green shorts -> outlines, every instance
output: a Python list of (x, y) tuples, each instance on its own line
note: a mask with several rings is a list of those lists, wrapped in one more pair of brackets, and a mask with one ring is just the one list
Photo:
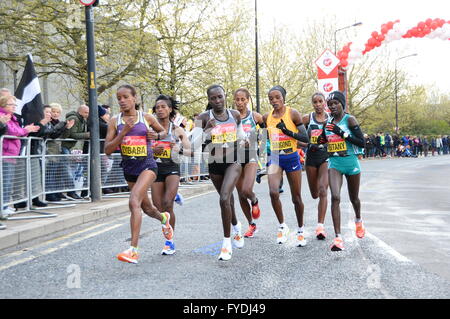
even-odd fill
[(360, 173), (361, 173), (361, 169), (359, 161), (357, 155), (351, 155), (344, 157), (334, 156), (330, 156), (329, 159), (328, 169), (334, 168), (335, 169), (344, 175), (356, 175)]

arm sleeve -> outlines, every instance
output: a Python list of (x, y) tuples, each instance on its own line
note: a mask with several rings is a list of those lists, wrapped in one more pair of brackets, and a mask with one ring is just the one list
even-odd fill
[(362, 148), (364, 148), (365, 142), (363, 133), (359, 125), (357, 125), (349, 128), (353, 135), (346, 138), (346, 140), (353, 144)]
[(309, 141), (308, 135), (305, 127), (304, 124), (297, 125), (298, 133), (295, 133), (289, 130), (283, 130), (283, 133), (301, 142), (308, 143)]

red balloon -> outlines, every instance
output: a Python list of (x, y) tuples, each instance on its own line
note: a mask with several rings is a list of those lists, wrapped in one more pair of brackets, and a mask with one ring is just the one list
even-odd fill
[(425, 21), (425, 24), (429, 27), (431, 24), (432, 20), (433, 19), (429, 18)]
[(413, 37), (417, 37), (419, 33), (418, 29), (416, 28), (414, 28), (410, 30)]
[(343, 59), (347, 59), (348, 57), (348, 52), (342, 52), (341, 57)]
[(438, 25), (436, 21), (434, 21), (430, 24), (430, 28), (433, 30), (435, 30), (438, 26)]
[(419, 22), (418, 25), (419, 28), (422, 29), (424, 28), (426, 24), (423, 22)]
[(369, 45), (367, 43), (365, 46), (365, 51), (368, 52), (372, 50), (374, 48)]
[(373, 47), (376, 46), (377, 41), (373, 38), (371, 38), (368, 40), (368, 44)]
[(371, 34), (373, 38), (377, 38), (378, 34), (378, 32), (376, 31), (372, 32)]
[(422, 33), (425, 35), (430, 33), (431, 31), (431, 29), (430, 28), (426, 26), (423, 30)]
[(387, 23), (387, 25), (388, 29), (392, 29), (393, 28), (393, 24), (395, 24), (391, 21)]
[(387, 26), (383, 26), (381, 29), (381, 33), (384, 34), (386, 34), (388, 31), (388, 27)]
[(379, 34), (381, 35), (378, 35), (377, 40), (381, 42), (385, 40), (385, 36), (383, 34)]
[(347, 45), (343, 47), (342, 51), (348, 53), (350, 50), (349, 45), (348, 47)]
[(348, 61), (346, 60), (341, 60), (340, 62), (342, 67), (344, 67), (344, 68), (348, 66)]

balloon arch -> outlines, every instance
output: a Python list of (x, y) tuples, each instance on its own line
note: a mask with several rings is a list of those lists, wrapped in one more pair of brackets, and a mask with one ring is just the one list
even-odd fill
[(415, 26), (409, 29), (400, 23), (401, 20), (391, 21), (381, 26), (380, 32), (374, 31), (372, 32), (370, 37), (365, 44), (348, 42), (340, 51), (337, 52), (337, 56), (340, 61), (340, 66), (344, 69), (358, 61), (364, 55), (383, 43), (387, 43), (404, 38), (426, 38), (435, 39), (450, 40), (450, 20), (447, 21), (443, 19), (432, 19), (430, 18), (425, 21), (420, 22)]

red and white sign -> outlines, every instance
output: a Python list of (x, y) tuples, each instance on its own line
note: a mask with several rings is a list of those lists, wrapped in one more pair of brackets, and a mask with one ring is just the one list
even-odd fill
[(95, 4), (93, 3), (97, 0), (80, 0), (80, 3), (85, 6), (89, 6), (93, 4)]
[(323, 72), (325, 75), (329, 75), (336, 69), (337, 71), (337, 67), (340, 61), (339, 60), (331, 51), (327, 49), (322, 54), (315, 62), (315, 63), (319, 70)]
[(339, 89), (338, 74), (339, 59), (329, 50), (327, 48), (322, 54), (315, 62), (318, 69), (318, 90), (324, 94), (326, 98), (330, 93)]

